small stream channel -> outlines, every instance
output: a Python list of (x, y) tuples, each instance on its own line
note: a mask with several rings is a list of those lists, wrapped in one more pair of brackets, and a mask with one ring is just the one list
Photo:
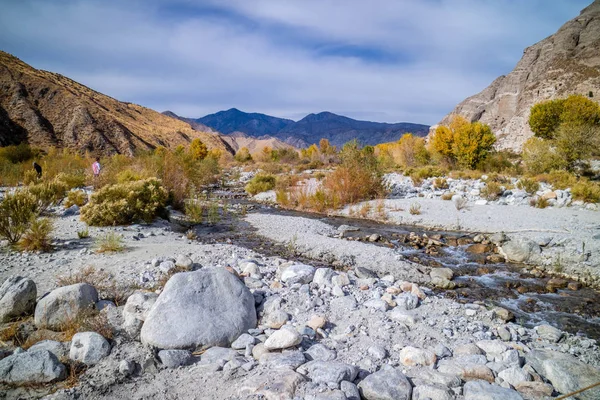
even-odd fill
[[(320, 220), (336, 228), (342, 225), (348, 225), (360, 229), (345, 235), (372, 245), (390, 247), (409, 260), (432, 267), (448, 267), (454, 271), (455, 289), (432, 289), (437, 293), (456, 300), (461, 303), (476, 302), (490, 306), (497, 305), (512, 311), (518, 322), (529, 327), (545, 322), (569, 332), (600, 340), (600, 292), (584, 287), (577, 290), (563, 289), (548, 289), (548, 281), (553, 276), (535, 276), (523, 266), (502, 262), (492, 262), (487, 259), (490, 253), (474, 254), (467, 250), (475, 234), (430, 230), (409, 226), (395, 225), (360, 219), (341, 217), (330, 217), (317, 214), (286, 210), (256, 204), (240, 199), (229, 202), (247, 205), (250, 212), (256, 212), (295, 216)], [(229, 217), (214, 225), (199, 225), (194, 228), (200, 241), (207, 243), (232, 243), (268, 256), (278, 256), (321, 267), (333, 267), (324, 262), (312, 260), (297, 254), (292, 254), (287, 247), (257, 235), (254, 228), (242, 219)], [(445, 245), (439, 247), (432, 253), (424, 248), (418, 248), (405, 239), (412, 232), (418, 236), (439, 237)], [(371, 244), (366, 238), (373, 234), (381, 235), (381, 240)]]

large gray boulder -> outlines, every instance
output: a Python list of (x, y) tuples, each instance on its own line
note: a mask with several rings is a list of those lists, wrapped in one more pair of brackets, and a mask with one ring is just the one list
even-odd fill
[(473, 380), (466, 383), (463, 388), (465, 400), (523, 400), (523, 397), (516, 391), (486, 382), (482, 380)]
[(95, 365), (102, 359), (109, 355), (111, 347), (107, 340), (102, 336), (95, 332), (81, 332), (74, 335), (72, 339), (69, 356), (72, 360), (81, 362), (87, 365)]
[(175, 274), (168, 282), (144, 322), (140, 335), (142, 343), (162, 349), (192, 349), (216, 346), (228, 346), (247, 330), (256, 327), (257, 321), (254, 296), (239, 279), (224, 268), (206, 268), (198, 271)]
[[(540, 375), (549, 380), (556, 390), (563, 394), (565, 394), (576, 391), (600, 381), (600, 369), (584, 363), (580, 361), (576, 358), (568, 354), (547, 350), (534, 350), (526, 354), (526, 360)], [(578, 398), (584, 400), (592, 400), (600, 398), (600, 386), (578, 394)]]
[(354, 381), (358, 373), (358, 367), (341, 362), (329, 361), (311, 361), (301, 366), (296, 371), (306, 376), (314, 383), (318, 384), (322, 383), (328, 385), (338, 386), (341, 381)]
[(385, 367), (374, 373), (369, 375), (358, 384), (359, 389), (362, 397), (367, 400), (410, 400), (412, 395), (412, 387), (406, 376), (398, 369), (390, 367)]
[(17, 276), (11, 276), (0, 287), (0, 323), (7, 322), (14, 318), (24, 315), (30, 314), (34, 311), (37, 292), (35, 283), (30, 279)]
[(535, 242), (526, 238), (514, 238), (505, 243), (499, 248), (499, 252), (510, 262), (525, 263), (532, 261), (533, 258), (541, 253), (541, 247)]
[(62, 380), (66, 377), (66, 370), (64, 365), (60, 363), (56, 356), (47, 350), (42, 350), (38, 351), (17, 353), (0, 360), (0, 382), (12, 384), (41, 383), (45, 383)]
[(95, 307), (95, 304), (98, 300), (98, 295), (96, 289), (91, 285), (84, 283), (79, 283), (73, 285), (57, 288), (39, 300), (35, 309), (35, 325), (39, 328), (44, 328), (52, 330), (64, 330), (67, 325), (71, 323), (79, 317)]
[(136, 292), (127, 299), (123, 312), (123, 328), (132, 339), (138, 339), (143, 324), (150, 310), (159, 296), (155, 293), (147, 292)]

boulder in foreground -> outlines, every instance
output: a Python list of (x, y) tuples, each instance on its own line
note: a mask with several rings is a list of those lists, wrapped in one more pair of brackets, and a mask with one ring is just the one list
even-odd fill
[(148, 315), (142, 327), (140, 338), (143, 343), (162, 349), (196, 349), (217, 346), (228, 346), (247, 330), (256, 327), (257, 320), (254, 297), (245, 285), (235, 276), (223, 268), (209, 268), (196, 271), (176, 274), (167, 283)]

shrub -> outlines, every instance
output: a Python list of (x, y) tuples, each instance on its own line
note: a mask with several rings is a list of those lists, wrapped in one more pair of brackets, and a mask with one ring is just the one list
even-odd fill
[(559, 189), (563, 190), (571, 187), (577, 183), (577, 177), (570, 173), (566, 171), (555, 170), (549, 173), (540, 175), (536, 177), (537, 180), (551, 184), (555, 189)]
[(446, 192), (448, 193), (444, 193), (441, 197), (441, 199), (446, 201), (451, 200), (454, 195), (454, 193), (452, 192)]
[(480, 162), (478, 163), (477, 168), (478, 170), (483, 171), (487, 173), (505, 173), (510, 170), (514, 168), (513, 161), (512, 163), (511, 159), (517, 159), (519, 155), (516, 155), (507, 151), (493, 151), (495, 152), (490, 152), (488, 156)]
[(421, 213), (421, 204), (417, 202), (415, 202), (410, 205), (409, 212), (412, 215), (420, 215)]
[(413, 181), (414, 185), (420, 185), (423, 181), (425, 179), (433, 177), (439, 177), (444, 175), (444, 171), (439, 168), (431, 166), (427, 166), (413, 170), (410, 170), (410, 176)]
[(144, 180), (107, 186), (102, 188), (92, 195), (89, 203), (81, 208), (81, 219), (90, 225), (95, 226), (122, 225), (142, 221), (151, 222), (167, 203), (168, 194), (161, 181), (155, 178), (149, 178)]
[(89, 238), (89, 230), (90, 229), (86, 228), (85, 229), (77, 231), (78, 238), (80, 239), (84, 239)]
[(587, 181), (580, 181), (572, 187), (571, 191), (572, 195), (575, 200), (580, 200), (591, 203), (596, 203), (600, 202), (600, 186), (598, 183)]
[(503, 193), (503, 189), (499, 183), (493, 181), (489, 181), (483, 189), (481, 189), (481, 194), (485, 199), (490, 200), (490, 201), (495, 200)]
[(37, 214), (37, 203), (35, 197), (27, 191), (20, 190), (13, 193), (6, 193), (4, 198), (0, 203), (0, 236), (6, 239), (11, 244), (16, 244), (27, 230)]
[(532, 107), (529, 120), (529, 125), (536, 136), (546, 139), (553, 139), (556, 135), (560, 127), (567, 126), (579, 126), (583, 125), (596, 126), (600, 123), (600, 106), (595, 102), (581, 95), (572, 95), (564, 99), (558, 99), (542, 102), (537, 104)]
[(28, 229), (19, 241), (18, 244), (19, 249), (23, 251), (50, 251), (52, 247), (50, 243), (50, 235), (53, 229), (53, 223), (47, 218), (41, 218), (32, 221)]
[(28, 186), (27, 191), (33, 195), (37, 203), (38, 212), (43, 213), (50, 207), (59, 203), (65, 196), (67, 188), (63, 183), (56, 181), (47, 181), (37, 184)]
[(208, 154), (208, 150), (206, 146), (200, 139), (197, 138), (192, 140), (190, 144), (189, 151), (191, 157), (195, 160), (203, 160)]
[(82, 190), (74, 190), (76, 191), (71, 191), (67, 193), (67, 199), (65, 202), (65, 207), (71, 207), (72, 205), (76, 205), (80, 207), (84, 206), (88, 201), (88, 196), (86, 192)]
[(262, 174), (258, 174), (252, 178), (245, 187), (245, 189), (248, 193), (252, 195), (274, 189), (276, 184), (276, 178), (272, 175)]
[(530, 199), (530, 206), (538, 208), (543, 209), (549, 206), (549, 202), (548, 199), (541, 197), (537, 196)]
[(184, 209), (186, 217), (188, 221), (194, 224), (198, 224), (202, 223), (203, 219), (204, 208), (199, 199), (195, 198), (193, 199), (187, 199), (185, 203), (185, 209)]
[(80, 170), (72, 173), (60, 173), (55, 177), (55, 181), (59, 182), (65, 185), (67, 191), (76, 188), (80, 188), (86, 186), (87, 179), (84, 170)]
[(29, 185), (38, 183), (40, 180), (36, 171), (34, 170), (26, 170), (23, 175), (23, 184), (25, 185)]
[(39, 151), (33, 150), (27, 143), (22, 143), (18, 145), (11, 145), (0, 148), (0, 159), (5, 159), (10, 162), (14, 164), (21, 163), (30, 160), (38, 155)]
[(134, 171), (131, 169), (126, 169), (116, 174), (116, 177), (117, 183), (125, 183), (130, 182), (137, 181), (142, 179), (142, 176), (138, 173)]
[(108, 232), (96, 239), (95, 247), (97, 253), (113, 252), (119, 252), (124, 250), (123, 237), (115, 232)]
[(445, 178), (441, 178), (437, 177), (439, 178), (434, 179), (433, 183), (433, 187), (436, 189), (448, 189), (449, 187), (447, 180)]
[(213, 225), (217, 223), (221, 220), (221, 216), (219, 212), (219, 206), (218, 202), (214, 201), (211, 201), (208, 207), (207, 214), (207, 220), (209, 224), (213, 224)]
[(467, 198), (460, 196), (462, 197), (457, 197), (454, 202), (455, 208), (459, 211), (466, 208), (468, 204), (468, 202)]
[(234, 157), (235, 160), (242, 163), (249, 162), (253, 160), (248, 148), (244, 147), (240, 148)]
[(557, 130), (554, 141), (556, 145), (556, 149), (561, 158), (567, 165), (568, 169), (574, 169), (580, 161), (586, 160), (595, 155), (600, 155), (600, 124), (593, 125), (589, 124), (579, 124), (579, 125), (563, 123)]
[(522, 190), (523, 190), (529, 194), (533, 194), (537, 192), (539, 189), (539, 183), (535, 180), (527, 178), (521, 178), (517, 183), (516, 187)]

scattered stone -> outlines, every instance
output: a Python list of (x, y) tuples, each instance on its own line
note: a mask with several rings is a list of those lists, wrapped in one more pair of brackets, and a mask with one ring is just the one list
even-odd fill
[(536, 381), (537, 382), (528, 381), (524, 381), (526, 382), (521, 382), (514, 386), (516, 390), (530, 398), (542, 398), (545, 396), (551, 396), (554, 390), (553, 386), (547, 383)]
[(95, 332), (81, 332), (74, 335), (72, 339), (69, 355), (70, 359), (81, 362), (87, 365), (94, 365), (109, 354), (111, 349), (110, 345), (104, 337)]
[(550, 325), (545, 324), (534, 327), (540, 337), (553, 343), (557, 343), (561, 339), (563, 335), (562, 331)]
[(313, 360), (328, 361), (334, 360), (337, 356), (336, 352), (328, 348), (322, 344), (318, 343), (311, 346), (305, 353), (308, 357), (309, 360)]
[(301, 343), (303, 337), (295, 330), (283, 328), (277, 331), (276, 331), (265, 341), (264, 345), (267, 350), (274, 350), (283, 349), (295, 346)]
[(506, 309), (499, 307), (495, 307), (493, 310), (495, 317), (496, 317), (506, 322), (508, 322), (514, 319), (514, 314), (510, 311)]
[(500, 354), (508, 349), (507, 345), (502, 342), (498, 340), (482, 340), (477, 342), (476, 341), (476, 345), (487, 354)]
[(243, 333), (256, 326), (256, 314), (254, 296), (238, 278), (223, 268), (204, 268), (198, 271), (175, 274), (167, 283), (149, 313), (142, 327), (140, 336), (143, 343), (163, 349), (194, 348), (202, 348), (214, 346), (228, 346)]
[(401, 363), (406, 366), (427, 366), (435, 364), (437, 358), (434, 352), (430, 350), (422, 349), (410, 346), (407, 346), (400, 351), (399, 355)]
[(366, 400), (410, 400), (412, 395), (412, 387), (405, 375), (399, 370), (391, 367), (387, 367), (369, 375), (358, 384), (358, 387), (362, 397)]
[(193, 357), (192, 353), (187, 350), (162, 350), (158, 352), (158, 357), (162, 364), (169, 368), (176, 368), (187, 365), (192, 361)]
[(193, 266), (193, 262), (191, 258), (187, 256), (183, 255), (178, 255), (175, 262), (175, 266), (181, 268), (188, 270), (191, 270)]
[(320, 286), (332, 286), (332, 278), (337, 274), (330, 268), (318, 268), (315, 272), (312, 281), (316, 284)]
[(268, 369), (277, 368), (289, 368), (295, 370), (302, 365), (306, 363), (306, 358), (302, 352), (297, 350), (291, 351), (287, 351), (285, 350), (280, 353), (265, 353), (260, 356), (258, 360), (260, 364), (264, 366)]
[(466, 250), (468, 252), (474, 254), (482, 254), (490, 252), (491, 250), (490, 246), (485, 244), (480, 243), (476, 243), (469, 246)]
[(418, 306), (419, 302), (419, 297), (412, 293), (404, 293), (398, 296), (397, 296), (395, 300), (399, 309), (410, 310), (414, 309)]
[(66, 369), (64, 365), (60, 363), (56, 356), (47, 350), (38, 350), (40, 351), (15, 353), (1, 360), (0, 361), (0, 382), (11, 384), (46, 383), (62, 380), (66, 378)]
[(315, 268), (309, 265), (303, 264), (294, 264), (284, 269), (281, 275), (281, 281), (285, 283), (290, 286), (297, 283), (306, 284), (310, 283), (313, 279), (315, 272)]
[(526, 263), (530, 261), (534, 256), (538, 255), (541, 251), (539, 244), (527, 238), (522, 237), (520, 238), (515, 238), (503, 244), (499, 247), (499, 251), (509, 262)]
[(45, 340), (38, 342), (31, 346), (27, 351), (30, 352), (45, 350), (50, 352), (56, 356), (59, 359), (66, 357), (68, 352), (66, 343), (64, 343), (52, 340)]
[(30, 279), (17, 276), (11, 276), (0, 287), (0, 323), (9, 321), (14, 318), (33, 313), (35, 306), (37, 291), (35, 283)]
[(433, 384), (429, 384), (425, 385), (419, 385), (413, 388), (412, 400), (451, 400), (455, 399), (454, 394), (451, 389), (446, 386)]
[(252, 335), (245, 333), (241, 335), (231, 344), (231, 348), (239, 350), (244, 349), (249, 345), (254, 345), (256, 340)]
[(388, 353), (384, 346), (376, 345), (373, 346), (369, 347), (367, 351), (369, 355), (375, 359), (376, 360), (382, 360), (388, 357)]
[(378, 279), (378, 277), (376, 273), (369, 269), (362, 267), (355, 267), (354, 271), (357, 277), (363, 279), (369, 279), (371, 278)]
[(257, 374), (246, 379), (240, 386), (238, 392), (238, 396), (244, 398), (248, 396), (263, 396), (267, 399), (293, 399), (297, 386), (305, 380), (303, 376), (289, 369), (282, 368), (271, 370), (269, 374)]
[(123, 328), (132, 339), (138, 339), (143, 324), (151, 308), (157, 300), (158, 296), (157, 294), (148, 292), (137, 292), (128, 297), (123, 310)]
[(122, 360), (119, 364), (119, 372), (125, 376), (127, 376), (132, 375), (135, 371), (136, 367), (134, 362), (127, 360)]
[(514, 387), (518, 384), (523, 382), (532, 381), (530, 374), (518, 367), (510, 367), (499, 372), (498, 375), (501, 378), (506, 382), (507, 382)]
[(500, 327), (498, 328), (497, 329), (497, 333), (500, 338), (504, 341), (510, 341), (512, 337), (509, 331), (504, 327)]
[(337, 387), (341, 381), (353, 381), (356, 377), (358, 373), (358, 368), (355, 366), (339, 362), (331, 361), (310, 361), (307, 363), (300, 366), (296, 371), (310, 378), (313, 383), (319, 384), (334, 385)]
[(306, 323), (307, 326), (316, 331), (317, 329), (322, 328), (324, 327), (327, 322), (327, 320), (322, 316), (317, 315), (313, 315), (310, 320)]
[(464, 393), (464, 399), (467, 400), (523, 400), (522, 396), (517, 393), (517, 392), (510, 389), (491, 384), (487, 382), (479, 380), (470, 381), (465, 384), (463, 389)]
[(96, 289), (91, 285), (84, 283), (80, 283), (58, 288), (41, 298), (36, 305), (34, 318), (35, 324), (38, 328), (46, 328), (59, 331), (66, 329), (67, 325), (95, 307), (98, 297)]

